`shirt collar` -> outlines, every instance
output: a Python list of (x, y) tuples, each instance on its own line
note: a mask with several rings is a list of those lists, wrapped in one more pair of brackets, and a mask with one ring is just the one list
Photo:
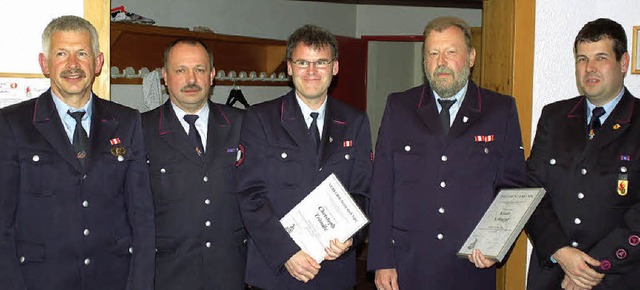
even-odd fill
[(311, 124), (312, 120), (312, 118), (310, 115), (311, 112), (318, 112), (319, 114), (317, 121), (319, 125), (324, 123), (324, 119), (325, 115), (326, 107), (328, 96), (325, 99), (323, 103), (318, 110), (312, 110), (308, 105), (303, 102), (296, 92), (296, 100), (298, 104), (301, 109), (301, 111), (306, 123), (307, 123), (307, 127)]
[[(621, 90), (617, 96), (612, 100), (605, 104), (601, 106), (605, 110), (605, 114), (603, 114), (600, 118), (601, 124), (603, 124), (610, 114), (614, 109), (621, 99), (624, 94), (625, 90), (625, 89), (624, 85)], [(593, 109), (597, 106), (590, 102), (588, 98), (586, 98), (587, 102), (587, 124), (590, 122), (591, 116)]]
[[(210, 109), (209, 108), (208, 102), (194, 115), (198, 115), (200, 117), (195, 121), (198, 122), (202, 122), (205, 124), (209, 123), (208, 122), (208, 118)], [(176, 115), (180, 122), (186, 122), (183, 117), (188, 114), (172, 102), (171, 103), (172, 107)]]
[(51, 90), (52, 99), (53, 99), (55, 106), (60, 118), (65, 119), (67, 115), (71, 118), (67, 113), (68, 111), (73, 112), (81, 111), (85, 111), (85, 115), (83, 115), (82, 119), (83, 121), (91, 119), (93, 106), (92, 108), (93, 93), (89, 99), (89, 100), (82, 108), (78, 109), (72, 107), (63, 102), (61, 98), (60, 98)]
[[(454, 95), (451, 97), (444, 100), (456, 100), (456, 101), (449, 110), (456, 111), (460, 108), (461, 104), (463, 101), (467, 91), (468, 87), (468, 80), (467, 82), (463, 88)], [(438, 93), (433, 90), (432, 89), (436, 104), (439, 112), (441, 110), (441, 106), (437, 100), (440, 99), (445, 99), (438, 95)]]

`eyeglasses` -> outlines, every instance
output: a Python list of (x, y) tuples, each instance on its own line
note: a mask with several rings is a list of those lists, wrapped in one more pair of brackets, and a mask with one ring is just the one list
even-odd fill
[(297, 68), (301, 69), (305, 69), (309, 68), (311, 64), (314, 64), (315, 68), (320, 69), (328, 68), (331, 63), (335, 61), (333, 60), (321, 59), (314, 61), (310, 61), (302, 59), (298, 60), (295, 61), (291, 60), (290, 60)]

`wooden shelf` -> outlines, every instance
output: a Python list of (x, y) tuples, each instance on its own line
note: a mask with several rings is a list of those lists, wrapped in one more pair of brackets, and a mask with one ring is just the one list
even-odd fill
[[(217, 34), (209, 32), (195, 32), (184, 28), (166, 27), (137, 24), (111, 22), (111, 66), (115, 66), (122, 70), (127, 67), (132, 67), (137, 71), (144, 67), (152, 70), (163, 66), (164, 56), (164, 50), (169, 43), (180, 37), (195, 37), (201, 39), (212, 49), (214, 56), (214, 65), (217, 71), (223, 70), (227, 73), (231, 71), (265, 72), (269, 75), (282, 72), (286, 73), (286, 64), (285, 60), (286, 42), (281, 40)], [(111, 78), (111, 84), (142, 84), (142, 79)], [(241, 84), (245, 84), (270, 86), (288, 84), (284, 82), (237, 81)]]

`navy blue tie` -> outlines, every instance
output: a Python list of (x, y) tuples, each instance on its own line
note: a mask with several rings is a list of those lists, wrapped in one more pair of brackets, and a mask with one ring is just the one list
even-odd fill
[(448, 135), (448, 134), (450, 127), (450, 114), (449, 110), (451, 107), (456, 101), (454, 98), (454, 100), (450, 100), (438, 99), (439, 104), (443, 107), (442, 108), (440, 114), (439, 113), (439, 118), (442, 124), (443, 128), (444, 135)]
[(319, 129), (317, 125), (317, 119), (319, 115), (319, 113), (315, 112), (310, 113), (310, 114), (312, 118), (313, 119), (309, 129), (312, 140), (314, 143), (316, 151), (317, 154), (319, 151), (321, 140), (319, 132)]
[(600, 117), (605, 114), (605, 111), (603, 107), (596, 107), (592, 110), (592, 114), (591, 119), (589, 125), (588, 135), (589, 139), (593, 139), (595, 135), (602, 125), (600, 121)]
[(189, 127), (188, 136), (191, 141), (195, 147), (195, 150), (198, 155), (201, 156), (204, 154), (204, 149), (201, 137), (198, 131), (195, 126), (195, 122), (200, 117), (197, 115), (186, 115), (185, 114), (184, 119), (189, 125)]
[(89, 144), (89, 140), (86, 132), (82, 125), (82, 119), (85, 114), (85, 111), (80, 111), (74, 112), (68, 111), (67, 113), (73, 118), (75, 119), (76, 123), (72, 142), (74, 149), (76, 153), (76, 157), (82, 166), (84, 167), (85, 161), (87, 157), (87, 152)]

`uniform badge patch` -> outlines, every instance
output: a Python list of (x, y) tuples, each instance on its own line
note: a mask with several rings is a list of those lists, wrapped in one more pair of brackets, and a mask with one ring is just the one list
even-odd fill
[(346, 140), (344, 141), (343, 142), (343, 147), (352, 147), (353, 145), (353, 141), (351, 140)]
[(235, 166), (238, 167), (244, 162), (245, 154), (245, 150), (242, 144), (239, 144), (237, 149), (237, 153)]
[(619, 196), (626, 196), (628, 192), (628, 174), (624, 173), (618, 175), (617, 187), (616, 190)]

